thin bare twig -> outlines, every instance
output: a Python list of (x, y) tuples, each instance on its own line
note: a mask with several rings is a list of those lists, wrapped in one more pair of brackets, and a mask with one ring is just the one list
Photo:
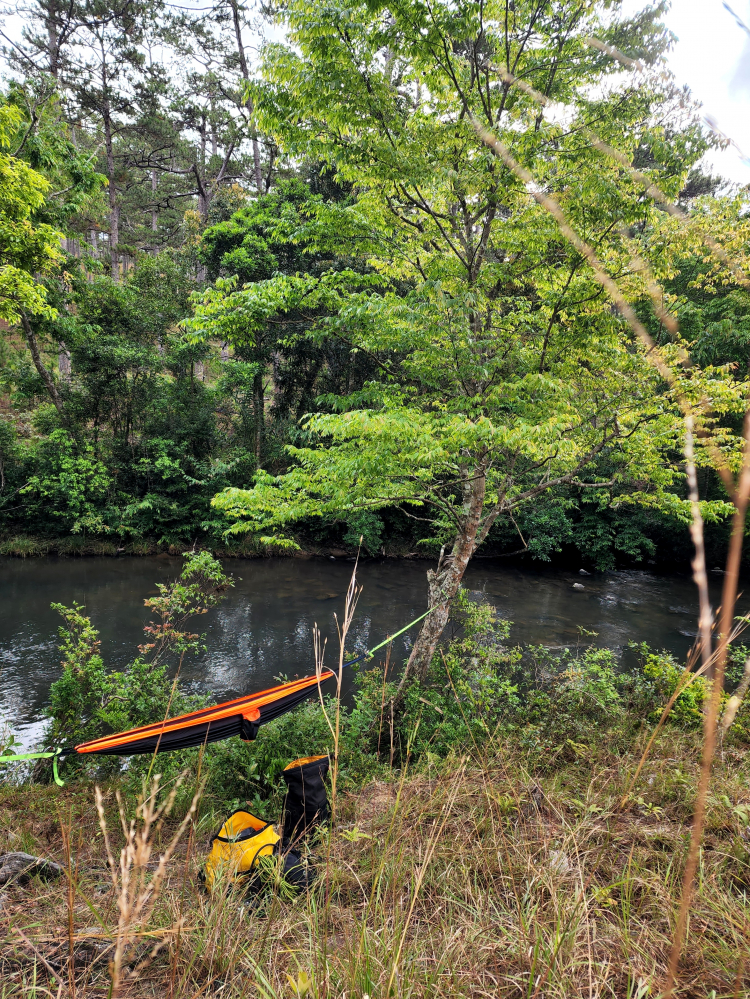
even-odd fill
[[(709, 598), (703, 534), (703, 521), (700, 509), (694, 456), (692, 419), (687, 418), (685, 448), (688, 484), (692, 515), (690, 531), (695, 550), (695, 556), (692, 563), (694, 580), (699, 591), (699, 639), (697, 647), (689, 657), (685, 669), (669, 699), (655, 728), (645, 748), (635, 772), (631, 778), (620, 802), (620, 808), (623, 808), (652, 748), (654, 742), (679, 696), (702, 675), (709, 675), (716, 661), (719, 650), (711, 651), (711, 639), (714, 617)], [(730, 637), (730, 642), (735, 640), (747, 624), (743, 621), (742, 625), (733, 627)], [(702, 665), (693, 671), (696, 655), (701, 655)], [(738, 690), (739, 697), (737, 708), (745, 692)], [(728, 729), (734, 717), (733, 713), (727, 724)], [(750, 684), (750, 672), (748, 672), (748, 684)]]
[(734, 615), (747, 507), (750, 500), (750, 408), (745, 416), (743, 462), (736, 491), (735, 509), (724, 581), (718, 643), (711, 696), (704, 717), (704, 735), (701, 768), (687, 859), (683, 880), (681, 903), (668, 968), (665, 999), (672, 996), (690, 908), (704, 825), (711, 770), (716, 748), (718, 720), (723, 688), (725, 664)]
[(692, 563), (693, 575), (699, 596), (699, 631), (701, 660), (707, 672), (710, 668), (711, 656), (711, 641), (713, 621), (713, 614), (710, 602), (705, 554), (703, 522), (700, 505), (695, 462), (693, 433), (694, 425), (692, 416), (686, 416), (685, 421), (686, 430), (685, 439), (685, 453), (689, 498), (692, 516), (690, 530), (695, 552)]
[(24, 933), (16, 925), (13, 929), (41, 962), (52, 977), (56, 980), (62, 981), (59, 973), (55, 971)]

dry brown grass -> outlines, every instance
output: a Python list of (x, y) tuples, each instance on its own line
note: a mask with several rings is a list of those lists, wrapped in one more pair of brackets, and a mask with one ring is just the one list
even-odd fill
[[(426, 771), (368, 785), (360, 794), (340, 795), (338, 834), (317, 847), (321, 875), (313, 892), (290, 902), (272, 894), (257, 912), (237, 894), (211, 898), (200, 890), (197, 873), (218, 816), (204, 814), (197, 822), (191, 857), (184, 836), (162, 868), (163, 879), (147, 918), (131, 926), (119, 974), (119, 997), (179, 996), (274, 997), (497, 996), (520, 997), (658, 996), (665, 980), (700, 765), (700, 738), (670, 731), (661, 736), (637, 784), (629, 811), (617, 811), (618, 801), (639, 757), (615, 758), (603, 746), (594, 759), (572, 763), (551, 775), (530, 774), (521, 756), (500, 745), (480, 760), (453, 760)], [(91, 789), (2, 788), (0, 850), (22, 849), (67, 860), (58, 814), (63, 808), (77, 871), (71, 904), (69, 884), (32, 882), (8, 888), (0, 917), (0, 997), (110, 996), (118, 940), (123, 939), (121, 885), (113, 884)], [(677, 994), (688, 997), (745, 995), (750, 987), (750, 967), (741, 963), (750, 943), (746, 833), (734, 806), (750, 800), (750, 775), (744, 752), (728, 749), (715, 774), (723, 799), (709, 798), (706, 832)], [(175, 818), (158, 833), (154, 826), (138, 884), (150, 884), (179, 824)], [(105, 805), (113, 855), (128, 845), (111, 798)]]

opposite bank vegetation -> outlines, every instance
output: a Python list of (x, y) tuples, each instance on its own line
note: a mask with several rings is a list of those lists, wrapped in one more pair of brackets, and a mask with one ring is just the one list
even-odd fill
[[(305, 549), (363, 546), (367, 553), (450, 550), (458, 538), (456, 567), (480, 552), (583, 563), (589, 568), (690, 560), (690, 542), (682, 450), (684, 396), (696, 410), (699, 479), (712, 557), (721, 558), (732, 510), (720, 466), (738, 464), (750, 344), (747, 193), (703, 171), (703, 154), (722, 143), (664, 62), (673, 40), (658, 6), (631, 13), (609, 0), (484, 5), (425, 7), (404, 0), (386, 12), (352, 0), (311, 12), (303, 1), (257, 14), (276, 23), (253, 63), (257, 23), (238, 0), (217, 0), (215, 18), (163, 4), (98, 5), (101, 0), (78, 0), (60, 23), (48, 0), (30, 0), (19, 40), (0, 44), (10, 76), (0, 94), (0, 540), (10, 554), (206, 547), (214, 552), (305, 538)], [(450, 603), (462, 569), (441, 579)]]
[[(179, 555), (196, 550), (196, 545), (184, 543), (171, 544), (145, 539), (128, 542), (119, 542), (99, 537), (91, 537), (76, 534), (58, 538), (49, 538), (27, 535), (13, 535), (0, 541), (0, 556), (23, 558), (43, 557), (49, 555), (65, 557), (106, 556), (145, 556), (161, 554)], [(305, 557), (322, 556), (345, 557), (356, 556), (361, 548), (356, 543), (346, 547), (301, 541), (297, 549), (290, 551), (288, 547), (262, 541), (255, 537), (217, 541), (213, 547), (203, 544), (198, 547), (220, 558)], [(396, 558), (431, 558), (424, 550), (413, 551), (407, 542), (383, 543), (373, 554), (377, 556)]]

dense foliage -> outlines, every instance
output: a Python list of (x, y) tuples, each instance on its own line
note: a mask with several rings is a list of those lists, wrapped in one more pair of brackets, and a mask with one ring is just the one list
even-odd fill
[[(701, 896), (721, 851), (705, 866), (700, 853), (714, 734), (738, 565), (727, 561), (724, 615), (712, 680), (643, 645), (628, 672), (610, 649), (514, 649), (511, 626), (468, 598), (461, 581), (477, 552), (573, 562), (598, 570), (634, 563), (687, 562), (691, 521), (703, 579), (700, 519), (708, 526), (708, 560), (723, 562), (728, 517), (745, 512), (742, 417), (747, 410), (750, 351), (750, 222), (748, 194), (702, 172), (703, 156), (719, 139), (666, 68), (665, 0), (636, 12), (622, 0), (287, 0), (250, 11), (236, 0), (196, 8), (154, 0), (21, 0), (0, 31), (8, 75), (0, 93), (0, 554), (187, 551), (182, 576), (145, 601), (154, 616), (128, 668), (109, 672), (85, 607), (59, 605), (62, 670), (50, 693), (45, 741), (56, 747), (161, 719), (201, 703), (180, 686), (181, 663), (201, 646), (190, 622), (217, 605), (232, 580), (215, 555), (291, 550), (429, 555), (428, 608), (404, 669), (361, 671), (352, 703), (310, 703), (264, 726), (251, 745), (237, 739), (159, 757), (160, 779), (177, 795), (190, 833), (173, 924), (132, 973), (170, 955), (172, 996), (180, 958), (204, 929), (185, 915), (185, 891), (198, 822), (185, 773), (206, 780), (216, 807), (247, 801), (262, 815), (279, 805), (280, 772), (292, 755), (333, 754), (332, 792), (401, 769), (385, 850), (372, 833), (368, 872), (330, 876), (335, 850), (362, 837), (356, 827), (330, 826), (324, 899), (311, 892), (328, 991), (336, 893), (348, 894), (361, 911), (339, 924), (361, 927), (348, 995), (410, 990), (406, 939), (436, 940), (434, 917), (469, 888), (490, 902), (472, 935), (451, 931), (451, 939), (485, 954), (488, 925), (501, 927), (502, 953), (491, 972), (494, 991), (508, 981), (510, 927), (516, 924), (524, 971), (513, 993), (546, 990), (570, 941), (586, 939), (589, 994), (611, 931), (598, 908), (621, 896), (627, 970), (620, 993), (645, 996), (673, 933), (676, 965), (699, 860)], [(505, 744), (528, 775), (575, 774), (586, 757), (608, 757), (606, 781), (650, 819), (665, 807), (632, 795), (618, 761), (641, 750), (645, 727), (658, 734), (667, 702), (671, 735), (707, 731), (677, 931), (671, 927), (687, 812), (683, 802), (668, 861), (658, 853), (658, 897), (638, 871), (635, 836), (624, 836), (622, 807), (585, 836), (553, 839), (534, 784), (524, 804), (512, 774), (513, 797), (472, 790), (489, 806), (464, 823), (423, 930), (410, 923), (470, 761), (506, 767)], [(138, 851), (119, 796), (126, 847), (111, 872), (119, 911), (110, 993), (116, 996), (127, 934), (135, 954), (150, 934), (128, 902), (130, 869), (155, 903), (172, 845), (151, 880), (145, 840)], [(144, 826), (158, 791), (144, 793), (156, 759), (68, 760), (67, 777), (107, 778), (135, 797)], [(259, 983), (271, 917), (240, 973), (217, 955), (236, 929), (205, 932), (212, 957), (188, 960), (204, 978), (185, 994), (201, 994), (219, 979)], [(747, 649), (730, 656), (736, 689), (718, 725), (722, 749), (743, 754), (750, 740)], [(420, 808), (406, 833), (394, 824), (410, 764), (451, 777), (437, 811)], [(748, 805), (727, 798), (722, 813), (736, 834), (721, 933), (737, 925), (737, 888), (746, 893)], [(653, 967), (636, 981), (630, 911), (636, 895), (658, 899)], [(65, 833), (69, 984), (76, 989), (79, 854), (72, 872), (72, 809)], [(627, 869), (598, 882), (581, 865), (603, 835)], [(563, 895), (583, 911), (540, 933), (545, 905)], [(678, 765), (663, 783), (661, 801), (684, 796), (693, 784)], [(527, 846), (517, 875), (508, 861), (505, 826)], [(580, 893), (532, 878), (575, 870)], [(429, 995), (458, 988), (451, 959), (444, 978), (430, 978)], [(573, 794), (562, 808), (589, 817), (604, 809)], [(747, 940), (720, 943), (742, 955), (733, 993), (741, 989)], [(480, 867), (460, 867), (471, 848), (483, 850), (495, 838)], [(293, 994), (318, 994), (300, 966)], [(509, 920), (493, 899), (495, 888), (513, 902)], [(519, 821), (531, 808), (538, 847)], [(365, 911), (385, 900), (371, 935)], [(33, 768), (10, 762), (10, 784)], [(409, 866), (384, 892), (382, 875)], [(46, 758), (32, 775), (51, 777)], [(238, 919), (222, 898), (221, 918)]]
[[(143, 551), (194, 546), (248, 554), (291, 543), (316, 551), (362, 546), (371, 555), (453, 552), (451, 575), (431, 583), (450, 602), (474, 549), (541, 560), (564, 559), (602, 570), (620, 564), (687, 561), (689, 551), (681, 460), (681, 414), (675, 398), (611, 305), (581, 253), (476, 131), (489, 128), (561, 208), (618, 281), (672, 364), (685, 349), (695, 364), (681, 389), (715, 414), (705, 426), (734, 462), (747, 349), (748, 297), (736, 273), (747, 253), (746, 198), (700, 172), (700, 159), (713, 140), (661, 62), (669, 42), (657, 7), (626, 18), (615, 4), (471, 4), (457, 13), (450, 5), (290, 4), (274, 14), (279, 32), (251, 59), (250, 37), (257, 25), (234, 0), (218, 3), (209, 17), (156, 3), (102, 11), (85, 0), (62, 12), (44, 0), (33, 0), (18, 44), (5, 52), (12, 75), (0, 102), (2, 340), (0, 344), (0, 551)], [(728, 506), (707, 449), (699, 452), (710, 552), (721, 549)], [(631, 264), (636, 255), (662, 284), (666, 308), (681, 323), (677, 344), (648, 299), (648, 276)], [(688, 215), (687, 223), (660, 210), (602, 139)], [(584, 42), (593, 34), (643, 61), (636, 77)], [(728, 253), (734, 272), (707, 252), (706, 234)]]

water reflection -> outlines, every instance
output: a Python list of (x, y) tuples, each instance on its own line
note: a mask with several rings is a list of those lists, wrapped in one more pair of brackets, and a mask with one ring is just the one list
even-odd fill
[[(181, 559), (164, 555), (139, 559), (0, 559), (0, 717), (31, 743), (41, 730), (40, 714), (60, 667), (56, 633), (61, 620), (49, 603), (83, 603), (101, 634), (103, 657), (110, 668), (123, 668), (134, 656), (150, 615), (142, 600), (180, 572)], [(209, 690), (220, 697), (246, 693), (272, 682), (275, 677), (305, 675), (313, 669), (312, 630), (316, 621), (328, 642), (327, 663), (334, 663), (337, 647), (334, 613), (340, 614), (353, 563), (342, 560), (274, 559), (226, 563), (238, 581), (222, 606), (201, 619), (198, 626), (206, 633), (206, 650), (183, 665), (183, 677), (194, 689)], [(520, 570), (489, 560), (476, 562), (467, 573), (466, 586), (482, 592), (513, 625), (512, 641), (562, 647), (581, 642), (579, 627), (597, 633), (596, 642), (622, 651), (632, 639), (686, 655), (696, 628), (696, 599), (689, 577), (660, 577), (638, 570), (586, 576), (563, 572)], [(423, 612), (426, 605), (426, 562), (387, 561), (360, 566), (363, 589), (348, 646), (350, 651), (363, 651)], [(396, 640), (393, 660), (402, 662), (410, 645), (410, 635)], [(712, 578), (713, 599), (717, 604), (721, 577)]]

